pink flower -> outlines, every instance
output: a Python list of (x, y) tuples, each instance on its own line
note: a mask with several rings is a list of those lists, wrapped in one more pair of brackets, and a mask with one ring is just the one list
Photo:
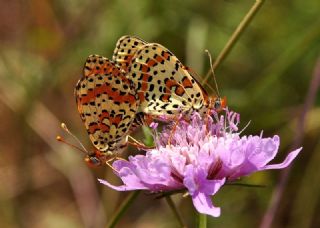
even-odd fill
[(302, 147), (288, 154), (286, 158), (281, 164), (268, 164), (276, 155), (279, 148), (280, 138), (276, 135), (272, 137), (263, 138), (262, 135), (258, 136), (240, 136), (237, 127), (240, 121), (240, 115), (233, 112), (226, 111), (226, 116), (216, 117), (218, 116), (201, 118), (198, 113), (194, 113), (190, 123), (181, 120), (173, 131), (172, 126), (167, 128), (155, 138), (156, 148), (148, 151), (143, 155), (130, 156), (128, 161), (122, 160), (118, 160), (113, 163), (116, 175), (120, 177), (123, 182), (122, 186), (115, 186), (104, 180), (98, 180), (102, 183), (118, 191), (145, 190), (153, 192), (160, 192), (186, 189), (192, 198), (194, 205), (198, 212), (216, 217), (220, 216), (220, 208), (213, 205), (211, 198), (226, 182), (232, 181), (258, 171), (270, 169), (281, 169), (286, 167), (290, 164), (302, 149)]

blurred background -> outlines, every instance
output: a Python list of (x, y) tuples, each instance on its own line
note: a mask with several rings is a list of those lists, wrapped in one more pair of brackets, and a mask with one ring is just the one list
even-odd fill
[[(111, 190), (97, 183), (96, 178), (105, 178), (115, 184), (121, 184), (108, 167), (89, 169), (83, 161), (84, 155), (55, 141), (58, 134), (73, 142), (60, 128), (60, 123), (64, 121), (88, 148), (92, 147), (76, 108), (73, 89), (81, 74), (85, 58), (91, 54), (99, 54), (111, 58), (117, 39), (123, 35), (135, 35), (147, 41), (160, 43), (170, 49), (185, 64), (204, 76), (209, 69), (209, 60), (204, 50), (209, 49), (215, 59), (232, 33), (255, 0), (196, 0), (159, 1), (137, 0), (126, 1), (72, 0), (17, 0), (7, 1), (1, 0), (0, 15), (0, 198), (0, 227), (103, 227), (127, 194)], [(320, 207), (320, 174), (318, 167), (320, 160), (320, 101), (315, 82), (311, 83), (312, 78), (320, 74), (320, 33), (320, 1), (314, 0), (307, 1), (301, 0), (283, 1), (267, 0), (226, 60), (216, 70), (220, 93), (228, 98), (229, 107), (241, 114), (242, 128), (251, 120), (250, 126), (245, 130), (245, 134), (260, 134), (262, 129), (265, 136), (280, 135), (281, 147), (277, 161), (281, 161), (293, 147), (304, 147), (302, 152), (294, 162), (279, 205), (272, 227), (320, 227), (318, 212)], [(243, 179), (244, 183), (267, 185), (263, 188), (253, 188), (237, 186), (224, 186), (213, 199), (214, 204), (222, 208), (222, 215), (218, 218), (209, 218), (209, 227), (259, 227), (262, 221), (281, 175), (280, 171), (265, 171)], [(142, 193), (120, 221), (119, 227), (179, 227), (166, 202)], [(189, 228), (196, 225), (196, 214), (190, 199), (175, 195), (174, 199)], [(142, 138), (142, 134), (138, 132), (135, 137)], [(207, 82), (214, 85), (212, 78)]]

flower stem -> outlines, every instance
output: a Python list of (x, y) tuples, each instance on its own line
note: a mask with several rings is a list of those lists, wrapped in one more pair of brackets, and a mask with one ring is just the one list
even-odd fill
[(208, 215), (204, 214), (199, 213), (199, 222), (198, 220), (199, 224), (198, 227), (201, 228), (206, 228), (207, 226), (207, 216)]
[(187, 227), (184, 223), (182, 218), (173, 201), (171, 197), (170, 196), (166, 196), (165, 198), (169, 206), (173, 212), (177, 220), (178, 221), (180, 226), (183, 227)]
[[(248, 12), (239, 24), (238, 26), (229, 39), (227, 43), (214, 62), (212, 66), (214, 71), (217, 68), (226, 57), (232, 49), (236, 43), (240, 36), (248, 26), (256, 14), (263, 4), (265, 0), (256, 0)], [(211, 70), (209, 70), (202, 82), (202, 84), (205, 84), (209, 77), (211, 73)]]
[(132, 191), (122, 203), (115, 213), (114, 213), (109, 222), (108, 222), (106, 227), (109, 228), (115, 227), (115, 226), (125, 212), (128, 208), (134, 201), (137, 197), (139, 195), (140, 191)]

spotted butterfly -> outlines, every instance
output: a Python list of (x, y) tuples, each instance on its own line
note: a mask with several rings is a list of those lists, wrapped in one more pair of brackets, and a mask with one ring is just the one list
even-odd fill
[(80, 116), (83, 121), (90, 139), (97, 150), (88, 154), (86, 160), (90, 163), (99, 165), (105, 161), (116, 152), (120, 152), (126, 145), (126, 136), (133, 124), (139, 103), (137, 99), (135, 90), (131, 81), (127, 79), (124, 72), (113, 62), (104, 57), (96, 55), (91, 55), (86, 60), (83, 72), (83, 76), (78, 82), (75, 88), (75, 96), (78, 109)]
[(193, 73), (178, 60), (178, 58), (162, 45), (155, 43), (148, 43), (138, 38), (130, 36), (123, 36), (118, 41), (113, 56), (113, 61), (127, 71), (127, 76), (134, 84), (140, 102), (138, 110), (145, 114), (150, 115), (155, 118), (162, 118), (171, 119), (181, 113), (187, 116), (195, 111), (204, 114), (213, 109), (218, 110), (225, 107), (225, 100), (217, 96), (209, 97), (206, 91), (197, 80), (193, 77)]

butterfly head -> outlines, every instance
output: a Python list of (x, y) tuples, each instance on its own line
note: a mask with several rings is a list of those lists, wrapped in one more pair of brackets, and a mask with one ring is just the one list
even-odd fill
[(127, 144), (126, 141), (127, 140), (124, 136), (120, 141), (116, 142), (115, 141), (107, 143), (103, 147), (99, 147), (95, 146), (94, 150), (90, 152), (87, 152), (87, 154), (84, 160), (90, 167), (95, 167), (103, 165), (109, 165), (109, 163), (108, 162), (113, 160), (113, 159), (117, 157), (117, 154), (121, 153), (126, 147)]
[(104, 164), (113, 157), (113, 154), (110, 152), (103, 152), (96, 149), (95, 150), (87, 154), (84, 160), (90, 168), (91, 167), (95, 167), (100, 166)]
[(209, 104), (209, 109), (212, 109), (216, 111), (217, 112), (219, 112), (222, 111), (225, 107), (226, 109), (227, 101), (226, 97), (221, 98), (220, 96), (213, 96), (215, 97), (211, 97)]

